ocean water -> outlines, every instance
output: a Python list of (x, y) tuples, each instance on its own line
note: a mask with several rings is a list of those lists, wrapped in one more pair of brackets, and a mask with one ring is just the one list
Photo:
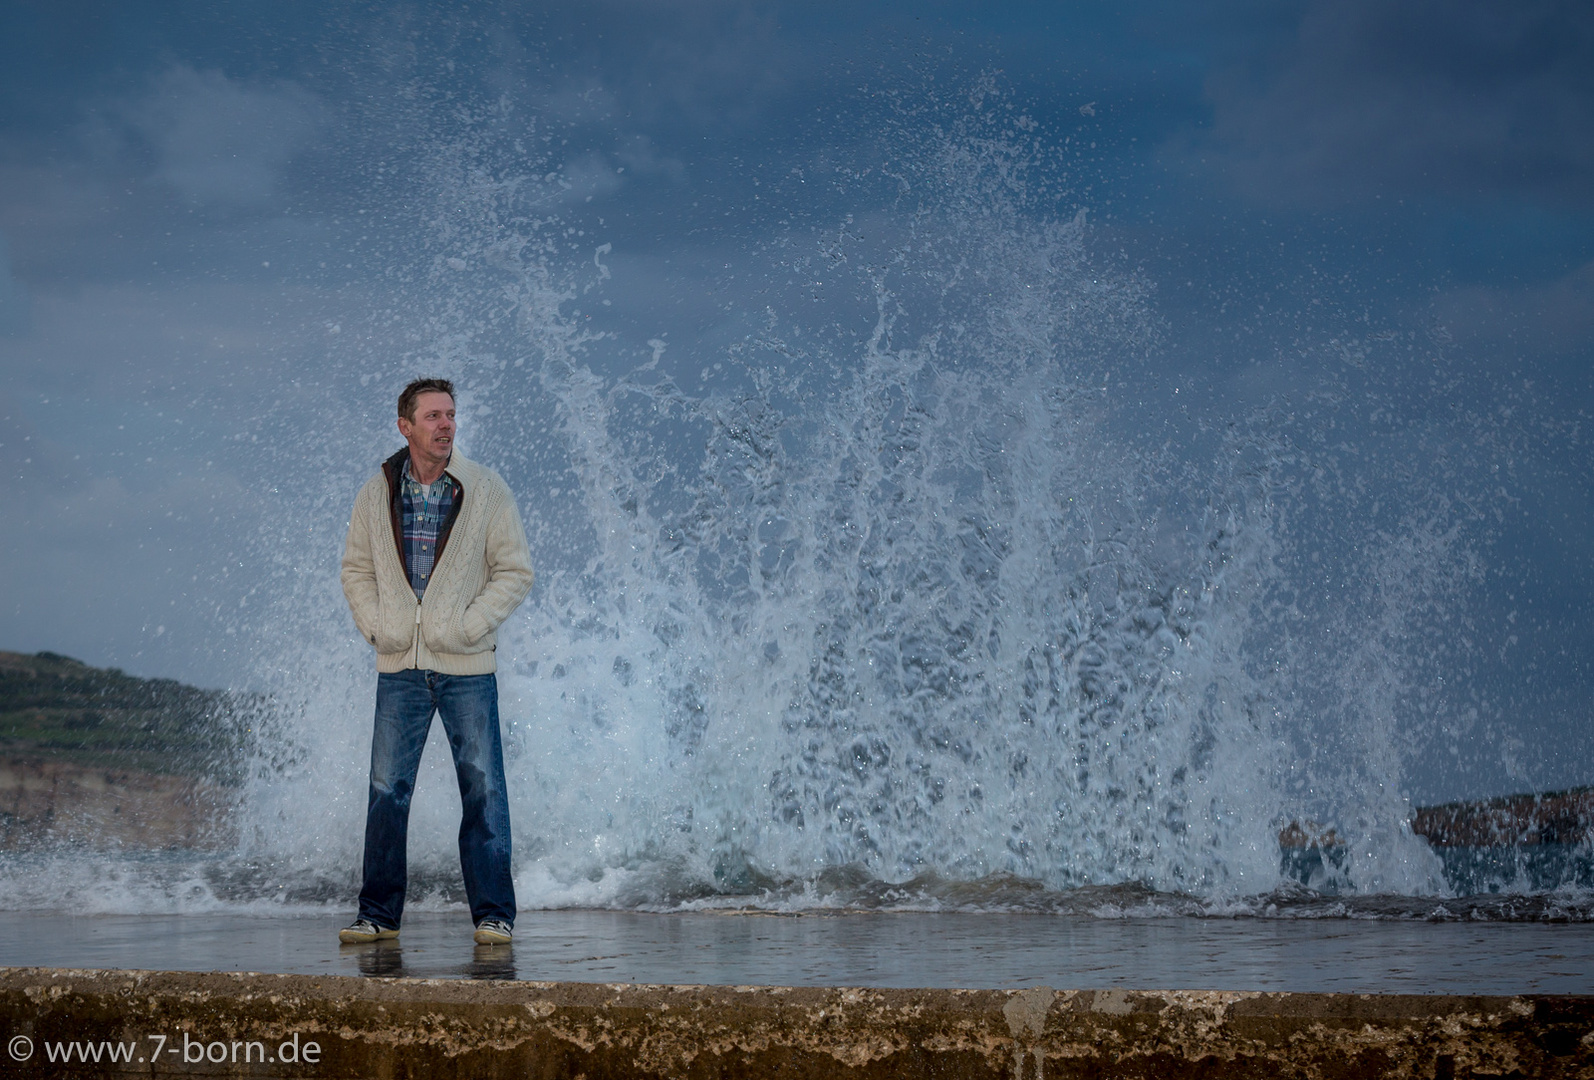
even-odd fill
[[(1594, 873), (1586, 841), (1543, 855), (1509, 849), (1448, 862), (1410, 831), (1412, 774), (1431, 753), (1496, 756), (1511, 750), (1468, 685), (1488, 648), (1476, 598), (1498, 549), (1491, 462), (1520, 445), (1516, 420), (1470, 409), (1465, 373), (1419, 388), (1379, 359), (1414, 346), (1349, 327), (1301, 343), (1323, 368), (1300, 386), (1191, 410), (1179, 402), (1155, 282), (1121, 256), (1073, 192), (1068, 155), (991, 88), (880, 108), (877, 139), (831, 175), (824, 200), (737, 254), (740, 284), (713, 330), (605, 328), (600, 309), (616, 256), (593, 222), (550, 206), (559, 171), (523, 148), (544, 120), (491, 107), (417, 133), (407, 203), (375, 257), (394, 261), (393, 294), (326, 370), (323, 467), (255, 544), (274, 569), (263, 610), (234, 617), (260, 655), (256, 686), (268, 694), (234, 810), (207, 852), (47, 851), (5, 856), (0, 909), (128, 915), (351, 911), (358, 883), (374, 673), (340, 596), (336, 565), (353, 491), (395, 445), (387, 403), (414, 372), (445, 374), (460, 384), (461, 450), (505, 473), (525, 513), (540, 577), (531, 598), (501, 631), (498, 657), (520, 904), (529, 910), (1031, 913), (1112, 923), (1128, 919), (1590, 922)], [(416, 795), (410, 854), (415, 911), (458, 910), (457, 799), (445, 746), (434, 732)], [(1280, 850), (1280, 829), (1307, 820), (1333, 828), (1344, 846), (1304, 871)], [(1424, 425), (1435, 394), (1454, 399), (1443, 432)]]

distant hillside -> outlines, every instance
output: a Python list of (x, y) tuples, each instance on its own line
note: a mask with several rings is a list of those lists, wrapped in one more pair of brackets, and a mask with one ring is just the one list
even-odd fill
[(249, 716), (262, 703), (251, 696), (199, 689), (168, 679), (140, 679), (116, 669), (99, 669), (48, 651), (29, 656), (0, 650), (0, 754), (93, 766), (105, 766), (226, 781), (234, 780), (251, 727)]

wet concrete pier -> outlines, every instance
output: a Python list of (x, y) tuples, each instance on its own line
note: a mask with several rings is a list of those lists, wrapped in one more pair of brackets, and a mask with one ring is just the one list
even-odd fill
[(865, 912), (784, 916), (754, 913), (653, 913), (574, 910), (521, 912), (512, 948), (475, 948), (468, 916), (462, 911), (409, 912), (400, 938), (363, 946), (339, 946), (336, 935), (348, 913), (216, 912), (179, 915), (68, 915), (46, 912), (0, 912), (0, 967), (236, 972), (552, 982), (968, 989), (1021, 989), (1038, 986), (1171, 990), (1195, 988), (1304, 993), (1444, 994), (1469, 996), (1594, 995), (1594, 922), (1526, 923), (1348, 918), (1112, 918), (996, 913)]
[(1486, 997), (1103, 990), (924, 990), (620, 985), (17, 968), (0, 971), (0, 1031), (8, 1041), (5, 1076), (199, 1075), (269, 1077), (648, 1077), (944, 1078), (1183, 1077), (1586, 1077), (1594, 1074), (1594, 998), (1557, 996)]

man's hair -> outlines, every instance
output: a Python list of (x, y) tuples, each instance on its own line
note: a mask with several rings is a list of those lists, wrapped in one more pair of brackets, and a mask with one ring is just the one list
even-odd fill
[(421, 394), (429, 392), (441, 392), (447, 394), (452, 400), (455, 396), (454, 387), (450, 380), (439, 378), (421, 378), (412, 381), (402, 391), (398, 399), (397, 411), (401, 418), (413, 423), (417, 406), (417, 399)]

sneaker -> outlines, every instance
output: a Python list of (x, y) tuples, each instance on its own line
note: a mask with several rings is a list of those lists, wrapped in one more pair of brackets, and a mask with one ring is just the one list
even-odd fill
[(396, 938), (400, 932), (396, 929), (382, 927), (365, 918), (359, 918), (353, 923), (339, 931), (339, 942), (346, 944), (357, 944), (373, 942), (378, 940)]
[(488, 918), (478, 924), (474, 936), (475, 943), (482, 945), (495, 945), (512, 943), (513, 929), (510, 924), (502, 920)]

